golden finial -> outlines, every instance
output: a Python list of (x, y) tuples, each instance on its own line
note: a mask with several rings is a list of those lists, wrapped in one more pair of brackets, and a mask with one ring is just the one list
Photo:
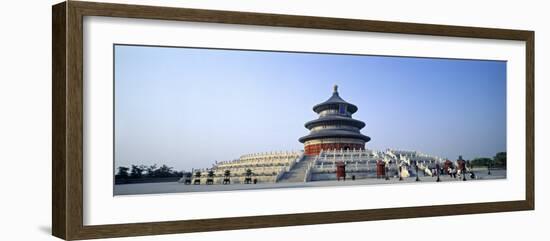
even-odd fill
[(338, 85), (334, 85), (333, 90), (336, 94), (338, 91)]

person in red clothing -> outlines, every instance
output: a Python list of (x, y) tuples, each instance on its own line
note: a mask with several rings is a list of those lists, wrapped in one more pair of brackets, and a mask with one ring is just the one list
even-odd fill
[(340, 161), (336, 163), (337, 167), (336, 173), (337, 181), (340, 181), (340, 178), (343, 178), (344, 182), (346, 178), (345, 163), (341, 161)]

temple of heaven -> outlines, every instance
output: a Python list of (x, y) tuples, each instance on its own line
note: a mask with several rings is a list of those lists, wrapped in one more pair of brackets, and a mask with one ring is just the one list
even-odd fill
[(354, 149), (359, 150), (365, 148), (365, 143), (370, 141), (370, 137), (361, 134), (360, 131), (366, 124), (359, 120), (353, 119), (352, 116), (358, 109), (355, 105), (347, 102), (340, 97), (338, 91), (338, 86), (335, 84), (332, 96), (326, 101), (314, 106), (312, 110), (319, 114), (319, 118), (305, 123), (305, 127), (310, 130), (310, 134), (299, 138), (299, 142), (304, 143), (304, 151), (305, 155), (318, 155), (321, 150), (341, 150)]

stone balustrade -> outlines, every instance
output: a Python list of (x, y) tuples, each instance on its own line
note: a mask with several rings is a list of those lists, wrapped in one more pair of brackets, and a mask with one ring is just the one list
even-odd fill
[[(280, 177), (282, 173), (288, 170), (298, 158), (302, 156), (302, 151), (288, 151), (286, 152), (272, 152), (256, 153), (244, 155), (235, 160), (217, 162), (209, 169), (200, 169), (201, 173), (201, 182), (206, 181), (208, 173), (211, 170), (214, 172), (214, 183), (222, 183), (226, 171), (230, 171), (230, 178), (233, 184), (243, 182), (248, 170), (252, 170), (252, 178), (257, 180), (259, 182), (275, 182)], [(192, 179), (196, 179), (194, 175)]]

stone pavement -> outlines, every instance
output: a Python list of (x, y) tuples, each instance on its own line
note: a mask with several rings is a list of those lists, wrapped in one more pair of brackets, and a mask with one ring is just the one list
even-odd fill
[[(170, 193), (204, 192), (217, 191), (253, 190), (263, 189), (286, 188), (297, 188), (320, 187), (341, 186), (364, 185), (402, 184), (407, 183), (415, 183), (419, 184), (436, 182), (436, 177), (424, 176), (421, 175), (419, 183), (415, 181), (415, 177), (409, 177), (401, 181), (393, 177), (389, 180), (372, 178), (355, 180), (347, 179), (347, 181), (312, 181), (314, 182), (275, 183), (243, 184), (217, 185), (187, 185), (175, 182), (155, 183), (129, 184), (115, 185), (114, 189), (115, 195), (151, 194)], [(506, 179), (506, 170), (491, 170), (492, 175), (487, 175), (487, 171), (476, 171), (477, 179), (471, 179), (468, 175), (467, 182), (473, 182), (500, 179)], [(456, 182), (462, 182), (462, 178), (451, 178), (447, 175), (441, 177), (441, 183)]]

